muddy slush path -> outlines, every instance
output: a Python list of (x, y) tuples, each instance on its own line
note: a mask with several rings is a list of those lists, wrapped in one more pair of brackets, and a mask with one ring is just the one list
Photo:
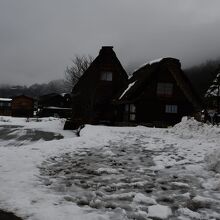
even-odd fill
[[(118, 219), (140, 220), (145, 219), (164, 219), (175, 220), (179, 217), (188, 217), (184, 219), (199, 219), (205, 220), (220, 219), (220, 199), (218, 196), (218, 189), (208, 190), (203, 186), (207, 179), (213, 178), (214, 173), (203, 170), (196, 176), (192, 170), (185, 168), (191, 164), (184, 155), (182, 156), (176, 151), (179, 149), (174, 147), (175, 143), (171, 141), (162, 138), (142, 136), (141, 133), (130, 133), (122, 140), (114, 142), (110, 141), (108, 145), (98, 148), (80, 148), (73, 152), (66, 153), (49, 158), (39, 167), (41, 174), (41, 182), (52, 191), (62, 193), (66, 202), (72, 202), (82, 207), (89, 207), (96, 211), (105, 213), (110, 211), (114, 214), (109, 218), (113, 220)], [(149, 206), (158, 204), (168, 207), (172, 210), (172, 215), (167, 218), (147, 217)], [(175, 159), (178, 163), (164, 167), (163, 169), (156, 169), (153, 158), (158, 156), (171, 160)], [(157, 145), (162, 147), (149, 150), (146, 146)], [(194, 165), (201, 162), (192, 162)], [(194, 215), (192, 218), (187, 215)], [(187, 209), (188, 213), (183, 212)]]

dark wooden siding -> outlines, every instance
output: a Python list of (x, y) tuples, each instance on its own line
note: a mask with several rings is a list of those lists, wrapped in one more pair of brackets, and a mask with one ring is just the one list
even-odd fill
[(32, 98), (24, 96), (17, 96), (19, 97), (14, 97), (12, 100), (11, 108), (12, 110), (12, 116), (17, 117), (32, 117), (33, 115), (34, 104), (34, 100)]

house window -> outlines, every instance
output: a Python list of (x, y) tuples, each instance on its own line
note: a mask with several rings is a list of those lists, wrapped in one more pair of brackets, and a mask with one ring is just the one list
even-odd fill
[(11, 103), (5, 102), (0, 102), (0, 107), (10, 107), (11, 105)]
[(128, 115), (129, 122), (130, 121), (135, 121), (136, 119), (136, 106), (133, 104), (126, 104), (125, 107), (125, 111), (126, 115)]
[(131, 121), (135, 121), (136, 117), (136, 114), (130, 114), (129, 117), (130, 122)]
[(166, 105), (165, 108), (165, 112), (168, 113), (177, 113), (178, 109), (177, 105)]
[(172, 96), (173, 92), (173, 84), (171, 83), (158, 83), (157, 86), (157, 95), (160, 96), (168, 97)]
[(102, 72), (101, 75), (101, 80), (104, 81), (112, 81), (112, 72), (106, 71), (107, 72)]

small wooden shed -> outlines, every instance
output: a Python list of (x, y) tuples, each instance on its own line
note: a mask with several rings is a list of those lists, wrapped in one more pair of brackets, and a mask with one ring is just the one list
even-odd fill
[(33, 117), (34, 107), (34, 99), (30, 97), (24, 95), (20, 95), (12, 98), (11, 109), (13, 118), (14, 117)]

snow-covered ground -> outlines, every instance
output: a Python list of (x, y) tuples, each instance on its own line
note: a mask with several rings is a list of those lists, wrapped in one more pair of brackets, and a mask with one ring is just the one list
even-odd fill
[(0, 125), (0, 209), (12, 212), (24, 219), (33, 220), (79, 220), (90, 219), (94, 220), (163, 219), (178, 220), (201, 219), (220, 219), (220, 128), (198, 122), (192, 119), (183, 121), (170, 129), (147, 128), (141, 126), (135, 127), (111, 127), (86, 125), (77, 138), (73, 131), (62, 131), (63, 121), (59, 119), (45, 118), (38, 122), (32, 119), (28, 122), (24, 119), (1, 117)]

